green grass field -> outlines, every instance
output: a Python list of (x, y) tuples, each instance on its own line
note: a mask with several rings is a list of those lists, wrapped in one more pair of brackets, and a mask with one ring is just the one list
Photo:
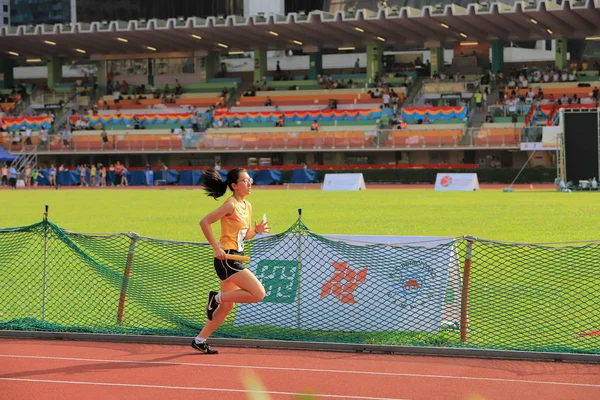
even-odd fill
[[(194, 335), (203, 324), (206, 292), (219, 288), (213, 269), (211, 247), (143, 240), (136, 246), (133, 273), (129, 286), (125, 323), (121, 326), (114, 323), (129, 243), (127, 236), (97, 237), (70, 234), (66, 239), (58, 231), (51, 235), (48, 258), (47, 290), (43, 290), (43, 227), (24, 233), (0, 234), (0, 305), (0, 329), (26, 329)], [(566, 242), (598, 239), (597, 227), (600, 221), (598, 193), (570, 193), (523, 191), (504, 193), (499, 190), (468, 193), (442, 193), (426, 190), (370, 190), (359, 192), (338, 192), (256, 189), (249, 199), (253, 204), (255, 221), (267, 213), (274, 234), (285, 231), (297, 220), (297, 208), (303, 208), (303, 222), (315, 233), (428, 236), (460, 236), (468, 234), (484, 239), (518, 242)], [(596, 297), (600, 287), (598, 279), (598, 246), (556, 251), (524, 246), (509, 246), (477, 241), (473, 257), (473, 270), (469, 296), (469, 346), (506, 349), (597, 352), (597, 338), (576, 336), (582, 332), (600, 328)], [(30, 225), (41, 221), (45, 203), (50, 205), (50, 220), (61, 228), (75, 232), (116, 233), (133, 231), (150, 238), (205, 242), (197, 221), (223, 202), (208, 198), (199, 190), (75, 190), (0, 191), (4, 211), (0, 212), (0, 226), (6, 228)], [(218, 332), (219, 337), (245, 337), (270, 339), (440, 346), (463, 346), (457, 330), (444, 330), (436, 334), (417, 332), (363, 332), (313, 331), (260, 325), (240, 327), (234, 325), (235, 309)], [(392, 255), (379, 265), (382, 271), (400, 261)], [(459, 248), (459, 265), (463, 265), (465, 247), (463, 241)], [(322, 268), (331, 268), (327, 260)]]
[[(297, 208), (303, 208), (303, 221), (314, 233), (384, 235), (451, 236), (473, 235), (479, 238), (519, 242), (556, 242), (600, 239), (600, 234), (596, 228), (600, 223), (600, 194), (587, 192), (566, 194), (554, 192), (522, 191), (504, 193), (500, 190), (491, 190), (469, 193), (443, 193), (426, 190), (370, 190), (358, 192), (324, 192), (317, 190), (256, 190), (249, 198), (253, 205), (254, 219), (258, 220), (266, 212), (274, 233), (285, 231), (297, 219)], [(0, 213), (0, 227), (15, 227), (40, 222), (45, 204), (50, 204), (50, 220), (62, 228), (70, 231), (112, 233), (133, 231), (147, 237), (189, 241), (205, 241), (198, 225), (199, 220), (223, 201), (207, 198), (202, 190), (76, 190), (0, 191), (0, 197), (3, 207)]]

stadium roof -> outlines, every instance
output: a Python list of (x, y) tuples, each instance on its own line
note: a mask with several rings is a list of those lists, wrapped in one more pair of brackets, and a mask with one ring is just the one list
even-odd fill
[(304, 14), (274, 15), (258, 15), (247, 18), (237, 16), (157, 20), (107, 21), (87, 23), (8, 27), (0, 28), (0, 48), (3, 53), (27, 58), (36, 57), (94, 58), (108, 54), (130, 54), (150, 56), (154, 53), (193, 52), (200, 54), (210, 51), (247, 51), (258, 48), (275, 50), (302, 47), (309, 52), (319, 48), (359, 47), (371, 44), (436, 46), (442, 43), (467, 41), (552, 39), (557, 37), (578, 38), (600, 36), (600, 0), (564, 1), (560, 4), (549, 0), (520, 2), (510, 5), (499, 3), (470, 4), (466, 7), (447, 5), (441, 8), (427, 6), (422, 9), (389, 7), (376, 12), (367, 10), (341, 11), (332, 14), (320, 11)]

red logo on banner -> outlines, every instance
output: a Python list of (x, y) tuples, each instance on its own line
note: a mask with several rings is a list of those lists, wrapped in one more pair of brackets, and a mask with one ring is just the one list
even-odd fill
[(451, 185), (453, 181), (452, 177), (448, 176), (443, 176), (440, 181), (440, 185), (443, 187), (447, 187)]
[(338, 298), (341, 303), (352, 304), (356, 303), (353, 293), (360, 285), (366, 282), (368, 266), (366, 266), (358, 272), (349, 267), (347, 262), (331, 262), (334, 268), (334, 272), (332, 276), (322, 287), (320, 299), (332, 294)]
[(421, 286), (418, 280), (413, 278), (411, 278), (404, 283), (404, 289), (411, 290), (417, 290), (421, 288)]

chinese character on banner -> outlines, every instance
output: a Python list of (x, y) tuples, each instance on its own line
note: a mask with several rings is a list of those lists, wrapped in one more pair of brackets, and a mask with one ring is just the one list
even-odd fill
[(267, 303), (285, 303), (290, 304), (295, 302), (298, 288), (298, 278), (297, 274), (298, 268), (298, 262), (286, 260), (265, 260), (259, 261), (256, 271), (256, 276), (263, 284), (265, 289), (266, 295), (262, 302)]

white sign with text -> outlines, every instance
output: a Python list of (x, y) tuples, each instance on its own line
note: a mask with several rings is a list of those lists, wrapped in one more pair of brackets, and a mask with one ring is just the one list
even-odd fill
[(477, 174), (473, 173), (438, 173), (436, 178), (435, 187), (435, 191), (474, 191), (480, 189)]
[(326, 174), (325, 176), (322, 191), (347, 191), (366, 190), (364, 178), (362, 173), (338, 173), (336, 174)]

